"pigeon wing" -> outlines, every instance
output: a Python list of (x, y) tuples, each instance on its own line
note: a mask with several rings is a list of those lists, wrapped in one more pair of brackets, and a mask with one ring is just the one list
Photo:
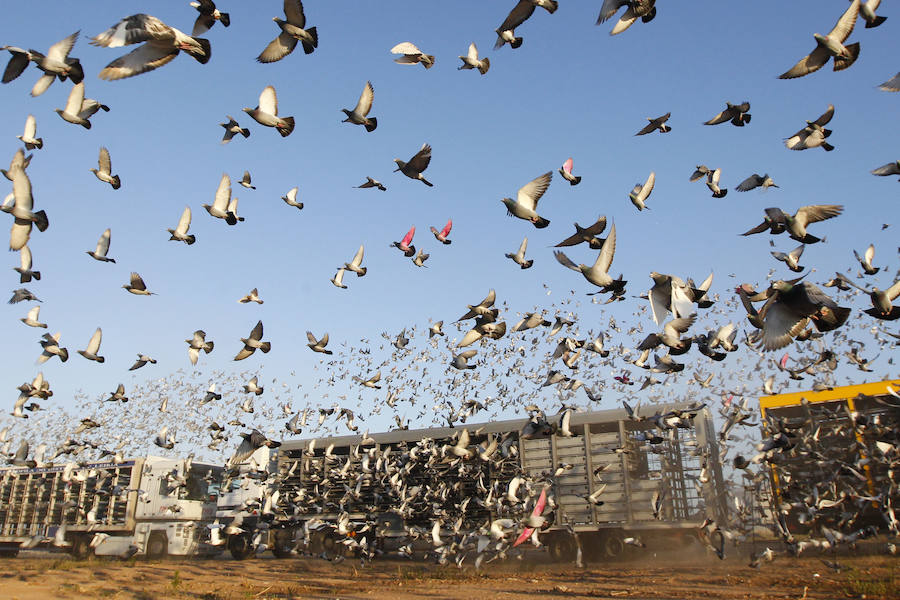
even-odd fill
[(350, 264), (358, 268), (361, 264), (364, 256), (364, 245), (361, 245), (352, 260)]
[(737, 191), (741, 192), (745, 192), (753, 189), (759, 186), (761, 178), (758, 174), (754, 174), (744, 180), (736, 187)]
[(111, 174), (111, 160), (109, 152), (107, 148), (101, 146), (99, 153), (98, 163), (100, 172)]
[(511, 11), (497, 30), (502, 31), (513, 30), (526, 21), (533, 13), (537, 5), (530, 0), (520, 0)]
[(401, 245), (408, 247), (411, 243), (413, 239), (415, 232), (415, 226), (413, 226), (401, 240)]
[(276, 91), (273, 86), (269, 85), (264, 88), (260, 95), (258, 108), (262, 112), (277, 116), (278, 112)]
[(614, 257), (616, 245), (616, 230), (614, 222), (608, 236), (603, 245), (593, 267), (595, 269), (601, 269), (604, 273), (608, 273), (610, 267)]
[(125, 55), (109, 63), (98, 75), (101, 79), (110, 80), (117, 80), (134, 76), (154, 70), (172, 61), (179, 54), (180, 48), (148, 42)]
[(95, 355), (99, 352), (100, 345), (102, 340), (102, 330), (98, 327), (90, 339), (86, 349), (87, 353)]
[(536, 210), (538, 202), (549, 186), (552, 176), (552, 172), (547, 172), (533, 180), (518, 190), (517, 197), (517, 204), (532, 211)]
[(301, 0), (284, 0), (284, 11), (288, 22), (293, 25), (302, 29), (306, 27), (306, 20)]
[(557, 261), (564, 266), (570, 269), (575, 271), (580, 272), (580, 268), (570, 259), (561, 251), (555, 251), (554, 255)]
[(266, 63), (276, 62), (288, 55), (295, 49), (298, 40), (289, 34), (282, 32), (266, 46), (257, 58), (257, 62)]
[(432, 148), (429, 144), (425, 143), (422, 147), (410, 160), (407, 164), (407, 168), (420, 173), (426, 169), (430, 164)]
[(228, 204), (231, 198), (231, 182), (229, 174), (223, 174), (215, 195), (214, 208), (223, 212), (227, 211)]
[(364, 116), (368, 115), (372, 105), (374, 97), (374, 89), (371, 82), (367, 82), (362, 92), (354, 111), (357, 114)]
[[(860, 7), (860, 0), (853, 0), (848, 8), (844, 12), (828, 35), (829, 38), (837, 39), (842, 43), (847, 39), (852, 32), (856, 23)], [(871, 7), (873, 11), (877, 8), (878, 2), (874, 2), (875, 6)]]
[(778, 77), (781, 79), (789, 79), (804, 76), (820, 69), (826, 64), (831, 55), (829, 53), (826, 47), (822, 46), (817, 46), (810, 54), (802, 58), (790, 69)]
[(95, 254), (101, 256), (106, 257), (108, 252), (111, 240), (111, 231), (108, 227), (101, 235), (99, 239), (96, 247)]
[(190, 207), (185, 207), (177, 226), (176, 231), (181, 234), (186, 234), (189, 229), (191, 223), (191, 219), (192, 215)]
[(47, 54), (47, 58), (54, 61), (64, 63), (74, 45), (80, 32), (81, 31), (76, 31), (76, 32), (54, 44), (50, 47)]

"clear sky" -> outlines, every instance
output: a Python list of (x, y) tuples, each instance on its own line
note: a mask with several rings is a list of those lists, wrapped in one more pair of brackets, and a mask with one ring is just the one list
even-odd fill
[[(159, 379), (166, 380), (176, 416), (182, 405), (201, 422), (209, 418), (189, 396), (212, 380), (231, 390), (214, 415), (231, 414), (244, 398), (232, 383), (254, 373), (270, 388), (257, 402), (268, 407), (292, 399), (293, 410), (341, 403), (365, 417), (373, 432), (392, 427), (393, 412), (380, 410), (388, 388), (428, 382), (456, 398), (481, 387), (497, 396), (499, 349), (526, 346), (522, 333), (480, 348), (476, 371), (447, 375), (448, 341), (428, 346), (428, 322), (443, 320), (450, 341), (463, 335), (449, 324), (494, 288), (510, 329), (523, 311), (577, 312), (579, 333), (606, 331), (613, 345), (632, 350), (655, 326), (640, 295), (651, 286), (650, 270), (703, 280), (712, 269), (719, 306), (701, 317), (691, 334), (730, 320), (747, 329), (741, 308), (725, 305), (741, 281), (764, 287), (771, 268), (779, 278), (794, 275), (769, 255), (798, 245), (784, 236), (738, 236), (761, 221), (766, 206), (793, 211), (807, 204), (843, 204), (844, 215), (810, 227), (827, 242), (808, 246), (801, 262), (819, 285), (839, 270), (859, 270), (852, 253), (874, 243), (881, 272), (861, 283), (887, 288), (896, 279), (900, 208), (896, 178), (872, 177), (869, 170), (897, 159), (899, 96), (876, 88), (900, 69), (895, 59), (900, 12), (885, 2), (886, 24), (871, 30), (858, 23), (849, 40), (861, 42), (860, 60), (843, 73), (826, 68), (795, 81), (776, 78), (816, 46), (812, 33), (827, 33), (848, 4), (845, 0), (735, 3), (706, 0), (659, 2), (657, 18), (610, 37), (614, 20), (595, 26), (601, 2), (562, 0), (555, 15), (540, 9), (516, 31), (525, 39), (520, 49), (493, 49), (497, 28), (515, 2), (304, 2), (307, 24), (318, 28), (320, 47), (308, 56), (299, 49), (276, 64), (258, 64), (255, 58), (279, 31), (270, 18), (283, 15), (281, 2), (224, 2), (218, 7), (232, 16), (229, 29), (217, 24), (203, 36), (212, 44), (212, 59), (204, 66), (183, 54), (156, 71), (119, 81), (98, 80), (99, 69), (131, 48), (94, 48), (87, 41), (130, 14), (145, 11), (188, 33), (197, 14), (186, 2), (32, 2), (6, 5), (0, 28), (0, 43), (42, 51), (76, 30), (82, 31), (71, 55), (82, 60), (87, 94), (112, 108), (93, 117), (91, 131), (62, 121), (52, 110), (64, 107), (72, 83), (57, 81), (38, 99), (28, 95), (40, 72), (33, 66), (0, 90), (0, 149), (12, 158), (27, 116), (33, 113), (43, 145), (28, 168), (37, 209), (46, 210), (51, 226), (28, 243), (43, 279), (24, 285), (42, 300), (40, 317), (72, 355), (67, 363), (36, 364), (42, 331), (18, 323), (33, 303), (3, 304), (4, 344), (0, 373), (9, 403), (0, 424), (9, 423), (17, 386), (43, 371), (55, 394), (41, 406), (107, 418), (158, 402)], [(602, 214), (617, 225), (618, 243), (611, 271), (629, 280), (625, 301), (601, 307), (584, 294), (595, 288), (555, 261), (550, 247)], [(719, 366), (692, 350), (682, 379), (657, 375), (673, 385), (662, 393), (685, 392), (692, 370), (719, 374), (711, 397), (745, 383), (752, 397), (768, 372), (756, 370), (757, 354), (744, 348)], [(555, 176), (537, 211), (552, 223), (542, 231), (508, 216), (500, 200), (547, 170)], [(787, 150), (782, 142), (832, 103), (835, 152)], [(280, 114), (295, 116), (297, 129), (286, 139), (254, 122), (240, 109), (254, 106), (267, 84), (277, 90)], [(587, 385), (609, 391), (595, 408), (611, 408), (620, 400), (611, 377), (628, 368), (638, 380), (646, 376), (615, 351), (611, 362), (580, 371)], [(243, 221), (233, 228), (205, 213), (223, 173), (231, 174)], [(510, 373), (511, 390), (536, 391), (548, 369), (540, 361), (557, 345), (542, 334), (522, 368), (536, 380)], [(353, 108), (366, 81), (374, 85), (375, 132), (342, 122), (341, 108)], [(394, 172), (393, 157), (407, 160), (427, 141), (434, 149), (427, 176), (433, 189)], [(702, 125), (726, 104), (750, 101), (752, 122), (744, 128)], [(150, 412), (124, 422), (153, 431), (168, 418), (188, 445), (206, 437), (191, 424)], [(436, 57), (433, 69), (395, 64), (389, 49), (406, 40)], [(261, 318), (273, 350), (234, 363), (241, 341)], [(687, 180), (698, 163), (721, 168), (726, 198), (713, 199), (704, 184)], [(91, 175), (100, 146), (108, 147), (123, 186), (116, 191)], [(425, 269), (388, 246), (415, 225), (415, 245), (431, 254)], [(192, 370), (184, 340), (201, 328), (217, 346)], [(328, 281), (364, 242), (366, 277), (347, 274), (343, 290)], [(843, 367), (842, 381), (896, 376), (888, 345), (869, 375)], [(306, 332), (329, 333), (337, 362), (329, 366), (306, 347)], [(637, 212), (627, 194), (653, 170), (657, 176), (648, 211)], [(167, 241), (185, 205), (193, 210), (193, 246)], [(492, 65), (487, 75), (456, 69), (472, 41)], [(781, 188), (740, 194), (733, 187), (752, 173), (769, 173)], [(413, 353), (397, 357), (381, 336), (414, 328)], [(78, 356), (97, 326), (103, 327), (102, 366)], [(648, 118), (671, 112), (671, 133), (634, 137)], [(106, 227), (112, 230), (111, 265), (87, 257)], [(884, 326), (863, 314), (843, 333), (871, 345), (871, 326)], [(135, 396), (130, 407), (98, 404), (120, 381)], [(241, 416), (280, 437), (281, 411)], [(533, 268), (522, 271), (503, 254), (515, 252), (525, 235)], [(227, 114), (253, 133), (220, 144)], [(135, 270), (155, 296), (133, 296), (121, 288)], [(363, 390), (349, 379), (370, 376), (381, 364), (383, 391)], [(571, 156), (583, 183), (570, 187), (555, 171)], [(6, 290), (18, 289), (18, 252), (6, 254)], [(453, 218), (452, 245), (440, 245), (428, 231)], [(416, 425), (431, 424), (429, 414), (401, 405), (398, 412)], [(591, 264), (597, 253), (583, 245), (566, 251), (574, 261)], [(151, 355), (159, 363), (128, 373), (137, 352)], [(355, 189), (368, 175), (381, 180), (389, 190)], [(814, 378), (796, 383), (778, 375), (783, 391), (807, 389)], [(296, 185), (302, 212), (278, 199)], [(256, 286), (265, 305), (236, 302)], [(250, 170), (256, 191), (236, 185), (244, 170)], [(554, 394), (548, 388), (537, 398), (554, 411)], [(858, 297), (843, 303), (864, 310), (869, 300)], [(514, 404), (496, 414), (524, 414)], [(870, 345), (861, 352), (871, 359), (880, 352)]]

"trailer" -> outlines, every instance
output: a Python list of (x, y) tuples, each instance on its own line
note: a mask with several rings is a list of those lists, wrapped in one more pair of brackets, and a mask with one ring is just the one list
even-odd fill
[(759, 456), (767, 463), (771, 489), (772, 514), (789, 533), (814, 533), (822, 527), (844, 533), (859, 531), (870, 527), (900, 535), (894, 507), (900, 506), (900, 488), (897, 484), (896, 467), (900, 452), (900, 379), (760, 397), (760, 407), (765, 452)]
[(358, 546), (390, 551), (416, 541), (420, 545), (441, 547), (440, 536), (455, 536), (499, 524), (513, 532), (532, 510), (542, 490), (548, 501), (539, 538), (556, 560), (575, 556), (577, 543), (590, 555), (613, 558), (626, 552), (626, 538), (639, 538), (646, 544), (692, 543), (706, 519), (726, 521), (726, 496), (713, 423), (708, 409), (703, 404), (684, 402), (641, 407), (637, 415), (623, 409), (579, 413), (570, 410), (550, 418), (537, 417), (453, 427), (395, 431), (367, 436), (348, 436), (284, 441), (272, 458), (270, 479), (256, 488), (257, 510), (238, 516), (241, 526), (227, 542), (235, 558), (248, 556), (262, 521), (268, 547), (278, 556), (287, 556), (298, 549), (327, 556)]
[(215, 517), (217, 494), (222, 467), (185, 460), (149, 456), (120, 462), (54, 465), (31, 468), (0, 467), (0, 553), (15, 556), (20, 549), (42, 546), (66, 549), (76, 557), (83, 558), (93, 553), (97, 555), (162, 557), (166, 555), (192, 555), (219, 551), (209, 543), (210, 531), (207, 526)]

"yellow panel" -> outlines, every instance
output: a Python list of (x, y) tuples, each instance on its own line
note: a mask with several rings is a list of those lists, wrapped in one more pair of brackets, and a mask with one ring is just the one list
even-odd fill
[(900, 380), (886, 380), (884, 381), (837, 387), (822, 391), (806, 391), (760, 397), (760, 407), (764, 413), (766, 409), (786, 406), (799, 405), (803, 397), (811, 403), (815, 403), (854, 398), (861, 394), (871, 396), (888, 395), (887, 386), (891, 386), (895, 392), (900, 393)]

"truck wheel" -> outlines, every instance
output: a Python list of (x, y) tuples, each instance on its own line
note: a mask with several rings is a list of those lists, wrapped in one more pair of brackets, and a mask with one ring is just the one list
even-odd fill
[(252, 553), (251, 541), (248, 535), (233, 535), (228, 537), (228, 549), (232, 556), (236, 560), (243, 560), (249, 557)]
[(86, 559), (93, 554), (93, 550), (90, 546), (90, 537), (79, 535), (72, 538), (71, 554), (75, 559), (82, 560)]
[(293, 541), (293, 532), (289, 530), (282, 530), (274, 533), (272, 537), (273, 541), (272, 552), (275, 557), (280, 559), (289, 558), (293, 555), (294, 546)]
[(548, 545), (548, 549), (551, 559), (556, 562), (568, 562), (575, 559), (577, 551), (577, 547), (574, 539), (568, 535), (561, 535), (553, 538)]
[(624, 540), (620, 532), (611, 532), (605, 536), (603, 543), (603, 550), (606, 557), (614, 559), (620, 557), (624, 554), (625, 548)]
[(151, 533), (147, 543), (146, 552), (147, 559), (159, 559), (163, 558), (167, 555), (168, 543), (165, 534), (161, 533)]

